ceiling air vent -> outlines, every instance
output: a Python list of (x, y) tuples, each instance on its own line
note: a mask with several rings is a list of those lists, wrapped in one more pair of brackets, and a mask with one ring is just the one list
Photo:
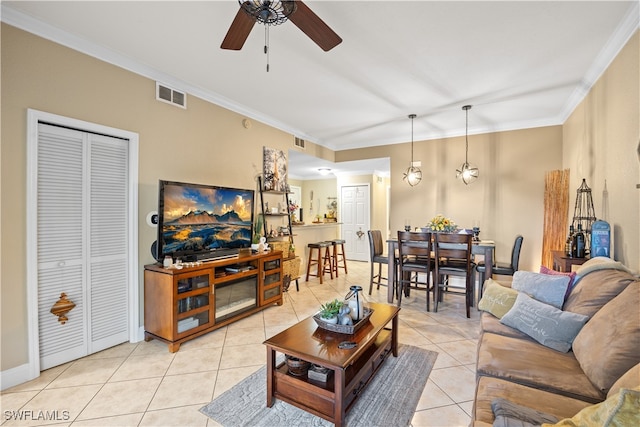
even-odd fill
[(294, 140), (294, 146), (299, 147), (297, 148), (305, 149), (305, 140), (301, 138), (295, 137)]
[(163, 102), (169, 103), (176, 106), (186, 109), (186, 93), (176, 90), (158, 82), (156, 82), (156, 99)]

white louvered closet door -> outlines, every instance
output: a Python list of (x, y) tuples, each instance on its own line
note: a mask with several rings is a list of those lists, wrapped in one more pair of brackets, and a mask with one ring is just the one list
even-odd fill
[[(127, 205), (128, 141), (116, 138), (44, 124), (38, 124), (38, 175), (37, 180), (38, 202), (37, 211), (39, 344), (40, 348), (40, 369), (46, 369), (104, 349), (128, 340), (128, 296)], [(63, 292), (77, 306), (67, 314), (68, 321), (63, 325), (49, 311)]]

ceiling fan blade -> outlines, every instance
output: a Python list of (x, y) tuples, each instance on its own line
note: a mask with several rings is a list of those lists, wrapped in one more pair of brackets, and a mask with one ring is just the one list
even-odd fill
[(296, 1), (297, 6), (296, 11), (291, 14), (288, 19), (292, 22), (319, 46), (325, 51), (328, 51), (342, 42), (341, 38), (321, 19), (307, 6), (301, 1)]
[(223, 41), (221, 45), (221, 49), (238, 50), (242, 48), (256, 21), (256, 19), (250, 16), (240, 7)]

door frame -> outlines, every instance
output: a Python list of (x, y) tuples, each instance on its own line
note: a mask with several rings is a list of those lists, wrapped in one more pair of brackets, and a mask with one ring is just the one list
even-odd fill
[[(340, 211), (344, 211), (342, 196), (343, 189), (347, 187), (366, 187), (367, 206), (366, 225), (367, 230), (365, 232), (370, 228), (371, 224), (371, 185), (367, 181), (362, 183), (345, 183), (340, 185), (338, 192), (340, 199)], [(370, 254), (363, 260), (354, 260), (357, 261), (369, 261)], [(341, 239), (347, 239), (342, 232), (342, 226), (341, 228)]]
[[(37, 251), (37, 160), (38, 124), (41, 122), (68, 127), (92, 133), (102, 134), (129, 140), (128, 183), (128, 250), (131, 257), (127, 274), (129, 286), (128, 295), (129, 302), (128, 313), (129, 342), (136, 342), (140, 340), (138, 331), (140, 315), (139, 303), (138, 256), (138, 167), (139, 137), (137, 133), (70, 118), (28, 108), (27, 115), (27, 212), (26, 222), (27, 260), (35, 260)], [(27, 320), (28, 342), (28, 380), (36, 378), (40, 375), (40, 359), (38, 313), (38, 269), (37, 262), (27, 262)]]

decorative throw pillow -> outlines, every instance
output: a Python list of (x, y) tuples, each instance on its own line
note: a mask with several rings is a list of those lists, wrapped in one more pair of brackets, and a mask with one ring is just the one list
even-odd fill
[(499, 321), (504, 324), (525, 333), (543, 345), (561, 352), (568, 352), (575, 338), (589, 318), (586, 316), (575, 313), (565, 312), (536, 300), (523, 293), (519, 293), (513, 306)]
[(573, 417), (568, 419), (564, 419), (555, 424), (542, 424), (543, 427), (552, 427), (550, 426), (565, 427), (594, 426), (616, 426), (623, 427), (640, 425), (640, 413), (638, 409), (640, 406), (640, 386), (633, 389), (622, 389), (604, 401), (600, 403), (584, 408)]
[(541, 266), (539, 273), (556, 276), (565, 276), (570, 278), (565, 295), (565, 302), (571, 291), (573, 287), (576, 276), (577, 272), (560, 272), (550, 269), (545, 266)]
[(501, 319), (511, 308), (515, 302), (518, 292), (518, 291), (501, 285), (497, 282), (490, 278), (486, 280), (484, 287), (483, 295), (478, 305), (479, 309), (490, 313), (499, 319)]
[(569, 277), (563, 276), (554, 276), (526, 271), (516, 271), (513, 276), (512, 288), (525, 293), (537, 300), (555, 307), (559, 309), (562, 308), (569, 282)]

